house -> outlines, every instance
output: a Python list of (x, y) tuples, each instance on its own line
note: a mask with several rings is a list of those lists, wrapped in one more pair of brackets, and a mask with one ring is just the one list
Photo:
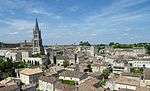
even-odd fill
[(141, 87), (137, 87), (136, 91), (150, 91), (150, 87), (146, 87), (140, 86)]
[(143, 80), (141, 82), (142, 85), (150, 87), (150, 69), (149, 68), (145, 68), (147, 69), (144, 69), (143, 76)]
[(41, 76), (39, 79), (39, 88), (37, 89), (44, 91), (55, 91), (55, 84), (57, 80), (56, 77), (52, 76)]
[(115, 48), (117, 49), (113, 49), (110, 53), (116, 55), (121, 55), (132, 56), (136, 56), (140, 54), (145, 54), (146, 53), (145, 48), (125, 48), (127, 49)]
[(47, 57), (26, 57), (21, 59), (23, 60), (21, 61), (29, 62), (34, 64), (37, 63), (42, 64), (46, 64), (47, 62)]
[(22, 50), (24, 51), (21, 51), (22, 56), (23, 60), (25, 58), (27, 58), (32, 56), (32, 51)]
[(57, 88), (54, 90), (59, 91), (104, 91), (104, 89), (100, 87), (96, 87), (96, 85), (98, 82), (98, 80), (94, 78), (90, 77), (83, 82), (83, 83), (76, 85), (71, 85), (63, 84), (59, 82), (56, 82), (55, 88)]
[(112, 63), (113, 73), (118, 74), (120, 74), (124, 72), (125, 68), (125, 67), (124, 63), (122, 59), (116, 59), (118, 60), (114, 60), (113, 65)]
[(0, 82), (0, 91), (20, 91), (20, 88), (17, 83), (13, 81), (9, 78), (5, 79)]
[(20, 77), (21, 81), (27, 85), (30, 84), (38, 84), (39, 78), (43, 73), (43, 71), (39, 68), (32, 68), (34, 69), (30, 68), (25, 68), (24, 70), (20, 71)]
[(136, 75), (135, 75), (132, 73), (126, 72), (121, 73), (121, 76), (124, 77), (131, 79), (140, 80), (142, 78), (140, 76)]
[(92, 72), (97, 73), (98, 72), (102, 73), (103, 70), (107, 68), (107, 66), (103, 64), (93, 64), (91, 65), (92, 71)]
[(138, 59), (130, 60), (127, 62), (133, 66), (131, 67), (143, 67), (150, 68), (150, 58), (141, 58), (143, 59)]
[(125, 89), (134, 90), (135, 91), (138, 86), (140, 86), (140, 81), (135, 79), (128, 78), (126, 77), (120, 76), (118, 77), (114, 79), (113, 78), (114, 82), (112, 85), (113, 85), (113, 89), (111, 90), (116, 90)]
[(103, 91), (105, 90), (101, 88), (96, 86), (96, 85), (98, 82), (98, 80), (97, 79), (92, 77), (88, 77), (85, 81), (79, 84), (72, 85), (63, 83), (55, 77), (51, 75), (52, 76), (44, 76), (40, 77), (39, 82), (39, 88), (37, 89), (44, 91)]
[(0, 56), (2, 56), (13, 60), (14, 61), (20, 61), (21, 59), (21, 53), (19, 51), (15, 51), (18, 49), (1, 49), (0, 52)]
[(74, 85), (63, 84), (62, 82), (58, 81), (55, 83), (55, 91), (77, 91), (76, 88), (76, 86)]
[(77, 71), (66, 70), (62, 71), (59, 75), (59, 79), (66, 80), (74, 81), (79, 84), (83, 82), (84, 82), (84, 81), (88, 76), (86, 73)]
[(91, 77), (90, 77), (78, 86), (78, 91), (104, 91), (104, 88), (102, 88), (95, 85), (97, 85), (99, 81), (95, 78)]
[(0, 56), (5, 56), (8, 51), (9, 53), (9, 50), (3, 49), (1, 49), (0, 52)]
[(0, 84), (0, 91), (20, 91), (20, 89), (16, 83), (9, 83), (5, 84)]

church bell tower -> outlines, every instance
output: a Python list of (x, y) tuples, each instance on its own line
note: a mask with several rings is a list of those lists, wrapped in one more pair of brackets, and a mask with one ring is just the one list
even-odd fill
[(42, 44), (41, 31), (39, 28), (37, 17), (36, 19), (35, 26), (33, 30), (33, 41), (32, 39), (33, 47), (33, 52), (31, 53), (36, 54), (44, 54), (44, 48)]

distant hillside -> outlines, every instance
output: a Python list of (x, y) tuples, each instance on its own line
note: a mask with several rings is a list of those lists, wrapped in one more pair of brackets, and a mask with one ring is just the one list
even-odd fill
[(0, 42), (0, 48), (13, 48), (20, 47), (20, 43), (6, 43)]

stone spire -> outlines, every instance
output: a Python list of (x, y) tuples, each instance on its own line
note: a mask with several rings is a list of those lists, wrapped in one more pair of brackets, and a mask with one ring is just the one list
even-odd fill
[(38, 21), (36, 17), (35, 29), (33, 30), (38, 31), (39, 31)]
[(33, 30), (33, 54), (44, 54), (44, 49), (42, 44), (41, 31), (40, 31), (37, 18), (36, 17), (35, 26)]

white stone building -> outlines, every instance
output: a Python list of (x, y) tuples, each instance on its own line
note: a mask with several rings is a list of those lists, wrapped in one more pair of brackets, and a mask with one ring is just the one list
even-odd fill
[(7, 52), (9, 52), (9, 50), (2, 50), (4, 49), (0, 50), (0, 56), (4, 56), (5, 57)]
[(32, 56), (32, 51), (23, 51), (21, 52), (22, 56), (23, 60), (24, 58), (28, 58)]
[(0, 56), (2, 56), (13, 60), (14, 61), (20, 61), (22, 57), (21, 58), (21, 53), (18, 51), (8, 50), (10, 49), (6, 50), (4, 49), (5, 50), (0, 50)]
[(47, 62), (47, 58), (45, 57), (40, 58), (42, 57), (28, 57), (26, 58), (22, 58), (22, 61), (29, 62), (33, 63), (34, 65), (37, 61), (39, 64), (45, 64)]
[(79, 84), (84, 82), (87, 77), (88, 79), (88, 75), (85, 73), (77, 71), (65, 70), (66, 71), (62, 71), (59, 75), (59, 79), (65, 80), (69, 80), (77, 82)]
[(55, 89), (55, 85), (56, 81), (57, 81), (55, 77), (51, 76), (41, 76), (39, 80), (39, 85), (38, 89), (44, 91), (57, 91)]
[(150, 68), (150, 59), (137, 59), (133, 60), (129, 60), (128, 63), (132, 65), (132, 67), (143, 67)]
[(113, 79), (112, 80), (107, 82), (107, 87), (108, 87), (112, 90), (117, 90), (117, 91), (121, 89), (130, 90), (136, 91), (137, 87), (140, 86), (140, 81), (135, 79), (125, 78), (127, 77), (120, 76), (120, 77)]
[(98, 72), (102, 73), (103, 70), (107, 68), (108, 67), (102, 64), (93, 64), (91, 65), (92, 71), (92, 72), (97, 73)]
[(11, 57), (13, 61), (20, 61), (21, 59), (21, 53), (19, 52), (13, 52), (9, 51), (11, 52), (7, 52), (5, 56), (7, 58), (11, 59)]
[(32, 69), (27, 68), (21, 71), (20, 72), (20, 77), (21, 81), (27, 85), (30, 84), (38, 84), (39, 78), (43, 73), (43, 72), (40, 68), (36, 68)]

